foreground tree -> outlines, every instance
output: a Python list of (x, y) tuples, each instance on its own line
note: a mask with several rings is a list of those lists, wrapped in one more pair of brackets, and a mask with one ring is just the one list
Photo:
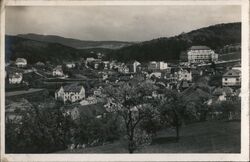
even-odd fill
[(156, 88), (153, 83), (149, 81), (145, 81), (140, 78), (134, 78), (128, 82), (121, 82), (114, 86), (109, 86), (105, 88), (105, 92), (108, 98), (113, 102), (112, 106), (115, 112), (119, 114), (122, 117), (125, 130), (128, 141), (128, 149), (129, 153), (133, 153), (137, 148), (140, 142), (138, 144), (137, 136), (136, 132), (140, 132), (140, 128), (139, 126), (141, 122), (151, 114), (153, 114), (155, 110), (153, 107), (151, 95)]
[(159, 109), (161, 120), (164, 126), (169, 127), (174, 127), (176, 131), (176, 138), (177, 142), (179, 140), (179, 136), (180, 128), (182, 124), (182, 118), (185, 110), (184, 107), (183, 103), (178, 92), (176, 91), (170, 90), (166, 90), (164, 94), (164, 96), (160, 101), (159, 99), (160, 106), (159, 104)]

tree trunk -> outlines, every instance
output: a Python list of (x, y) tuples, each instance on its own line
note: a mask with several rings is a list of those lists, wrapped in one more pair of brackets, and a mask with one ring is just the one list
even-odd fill
[(178, 143), (179, 139), (179, 124), (177, 124), (176, 127), (176, 140)]

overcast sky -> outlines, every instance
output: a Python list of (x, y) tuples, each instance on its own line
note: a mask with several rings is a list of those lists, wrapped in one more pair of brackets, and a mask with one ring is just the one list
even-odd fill
[(19, 34), (32, 33), (52, 35), (56, 35), (84, 40), (109, 40), (132, 41), (141, 41), (150, 40), (155, 38), (172, 36), (180, 34), (182, 32), (186, 32), (203, 27), (221, 23), (236, 22), (241, 22), (241, 11), (240, 6), (82, 6), (80, 7), (72, 6), (70, 7), (7, 7), (6, 16), (6, 33), (13, 35)]

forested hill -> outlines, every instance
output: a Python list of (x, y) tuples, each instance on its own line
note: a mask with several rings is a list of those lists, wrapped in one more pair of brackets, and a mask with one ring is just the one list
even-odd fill
[(210, 47), (215, 50), (218, 50), (226, 45), (230, 44), (241, 43), (241, 23), (229, 23), (227, 24), (220, 24), (207, 27), (192, 31), (187, 33), (183, 33), (177, 36), (166, 38), (166, 37), (155, 39), (148, 41), (136, 44), (116, 50), (111, 52), (109, 56), (110, 57), (123, 61), (136, 60), (141, 61), (158, 60), (175, 61), (179, 59), (181, 52), (186, 51), (190, 46), (195, 45), (205, 45)]
[(61, 63), (62, 61), (73, 60), (79, 60), (79, 58), (92, 56), (94, 55), (84, 50), (78, 50), (71, 47), (66, 46), (56, 43), (49, 43), (32, 40), (27, 39), (16, 36), (10, 36), (6, 35), (5, 38), (5, 61), (7, 62), (10, 60), (14, 60), (19, 57), (21, 57), (26, 58), (29, 63), (35, 63), (39, 61), (45, 62), (46, 61), (50, 61), (54, 63)]
[(16, 35), (19, 37), (32, 40), (49, 43), (57, 43), (74, 48), (79, 49), (89, 49), (96, 48), (113, 49), (118, 49), (133, 44), (133, 42), (112, 41), (94, 41), (80, 40), (76, 39), (68, 38), (63, 37), (54, 35), (44, 35), (29, 33), (31, 34), (22, 34)]

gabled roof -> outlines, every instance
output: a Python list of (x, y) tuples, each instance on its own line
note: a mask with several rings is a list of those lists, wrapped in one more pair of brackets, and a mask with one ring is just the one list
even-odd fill
[(75, 92), (79, 93), (83, 87), (84, 86), (78, 86), (80, 85), (71, 84), (73, 85), (68, 85), (63, 87), (65, 93), (66, 92)]
[(9, 78), (18, 78), (22, 77), (22, 73), (11, 73), (10, 75), (9, 73)]
[(233, 77), (231, 76), (236, 77), (237, 77), (241, 75), (241, 71), (236, 69), (233, 69), (228, 71), (222, 76), (225, 77)]
[(192, 46), (188, 49), (191, 50), (209, 50), (211, 49), (207, 46)]
[(22, 58), (18, 58), (17, 57), (16, 62), (21, 62), (26, 63), (27, 62), (26, 59)]
[(62, 71), (62, 66), (59, 65), (57, 66), (52, 70), (58, 70)]

